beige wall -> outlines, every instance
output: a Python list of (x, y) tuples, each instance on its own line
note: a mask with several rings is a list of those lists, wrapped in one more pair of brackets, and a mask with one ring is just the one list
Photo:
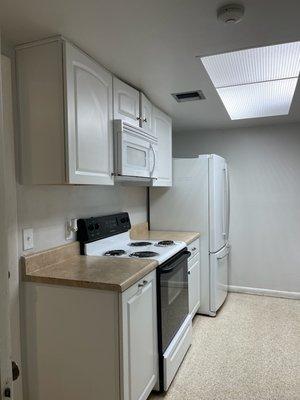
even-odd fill
[(228, 160), (231, 182), (231, 226), (230, 239), (232, 246), (232, 262), (229, 282), (233, 285), (287, 291), (300, 292), (300, 148), (300, 124), (281, 125), (221, 131), (209, 131), (189, 133), (183, 132), (174, 135), (174, 156), (195, 156), (199, 154), (213, 153), (221, 155)]

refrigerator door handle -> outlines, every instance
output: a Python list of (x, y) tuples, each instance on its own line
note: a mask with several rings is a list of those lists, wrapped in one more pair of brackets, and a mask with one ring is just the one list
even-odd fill
[(228, 203), (227, 184), (227, 175), (226, 168), (227, 167), (223, 168), (224, 178), (223, 183), (224, 181), (224, 186), (223, 191), (224, 189), (223, 196), (223, 206), (222, 225), (222, 235), (224, 239), (227, 239), (227, 219), (228, 221), (227, 213)]
[(230, 218), (230, 186), (228, 170), (227, 166), (227, 164), (225, 168), (226, 186), (226, 217), (227, 215), (226, 222), (226, 239), (227, 241), (229, 240), (229, 236)]

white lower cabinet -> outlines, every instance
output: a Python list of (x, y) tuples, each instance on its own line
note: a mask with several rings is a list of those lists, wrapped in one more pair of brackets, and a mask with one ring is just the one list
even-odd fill
[(189, 268), (188, 272), (189, 298), (189, 313), (191, 314), (192, 318), (196, 313), (200, 305), (200, 268), (199, 259), (195, 261), (195, 263)]
[(133, 286), (122, 294), (122, 324), (121, 347), (123, 358), (122, 362), (123, 378), (123, 400), (146, 400), (156, 383), (158, 374), (157, 328), (156, 289), (156, 277), (154, 272), (143, 279), (143, 281)]
[(156, 383), (158, 375), (156, 288), (156, 272), (153, 271), (122, 293), (110, 291), (26, 282), (24, 290), (24, 372), (24, 400), (51, 400), (55, 399), (72, 400), (146, 400)]
[(188, 246), (188, 249), (191, 253), (188, 263), (188, 277), (189, 299), (189, 312), (192, 318), (197, 312), (200, 306), (200, 278), (201, 280), (200, 273), (200, 268), (199, 245), (199, 240), (197, 239)]

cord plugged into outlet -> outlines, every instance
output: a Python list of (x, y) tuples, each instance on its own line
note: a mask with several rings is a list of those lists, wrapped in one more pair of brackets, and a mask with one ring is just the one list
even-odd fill
[(78, 232), (77, 219), (75, 218), (66, 221), (66, 227), (65, 234), (66, 240), (75, 240), (75, 237), (77, 230)]

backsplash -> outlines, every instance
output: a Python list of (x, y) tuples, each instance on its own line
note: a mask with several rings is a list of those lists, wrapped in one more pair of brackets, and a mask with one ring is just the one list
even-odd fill
[(97, 187), (93, 186), (28, 186), (18, 185), (17, 189), (18, 201), (19, 243), (19, 253), (23, 255), (22, 238), (22, 228), (33, 228), (34, 246), (33, 252), (43, 250), (63, 244), (68, 243), (65, 238), (65, 224), (67, 219), (103, 215), (123, 211), (127, 211), (130, 216), (132, 224), (136, 224), (145, 222), (147, 218), (146, 207), (146, 189), (142, 187), (106, 186)]

